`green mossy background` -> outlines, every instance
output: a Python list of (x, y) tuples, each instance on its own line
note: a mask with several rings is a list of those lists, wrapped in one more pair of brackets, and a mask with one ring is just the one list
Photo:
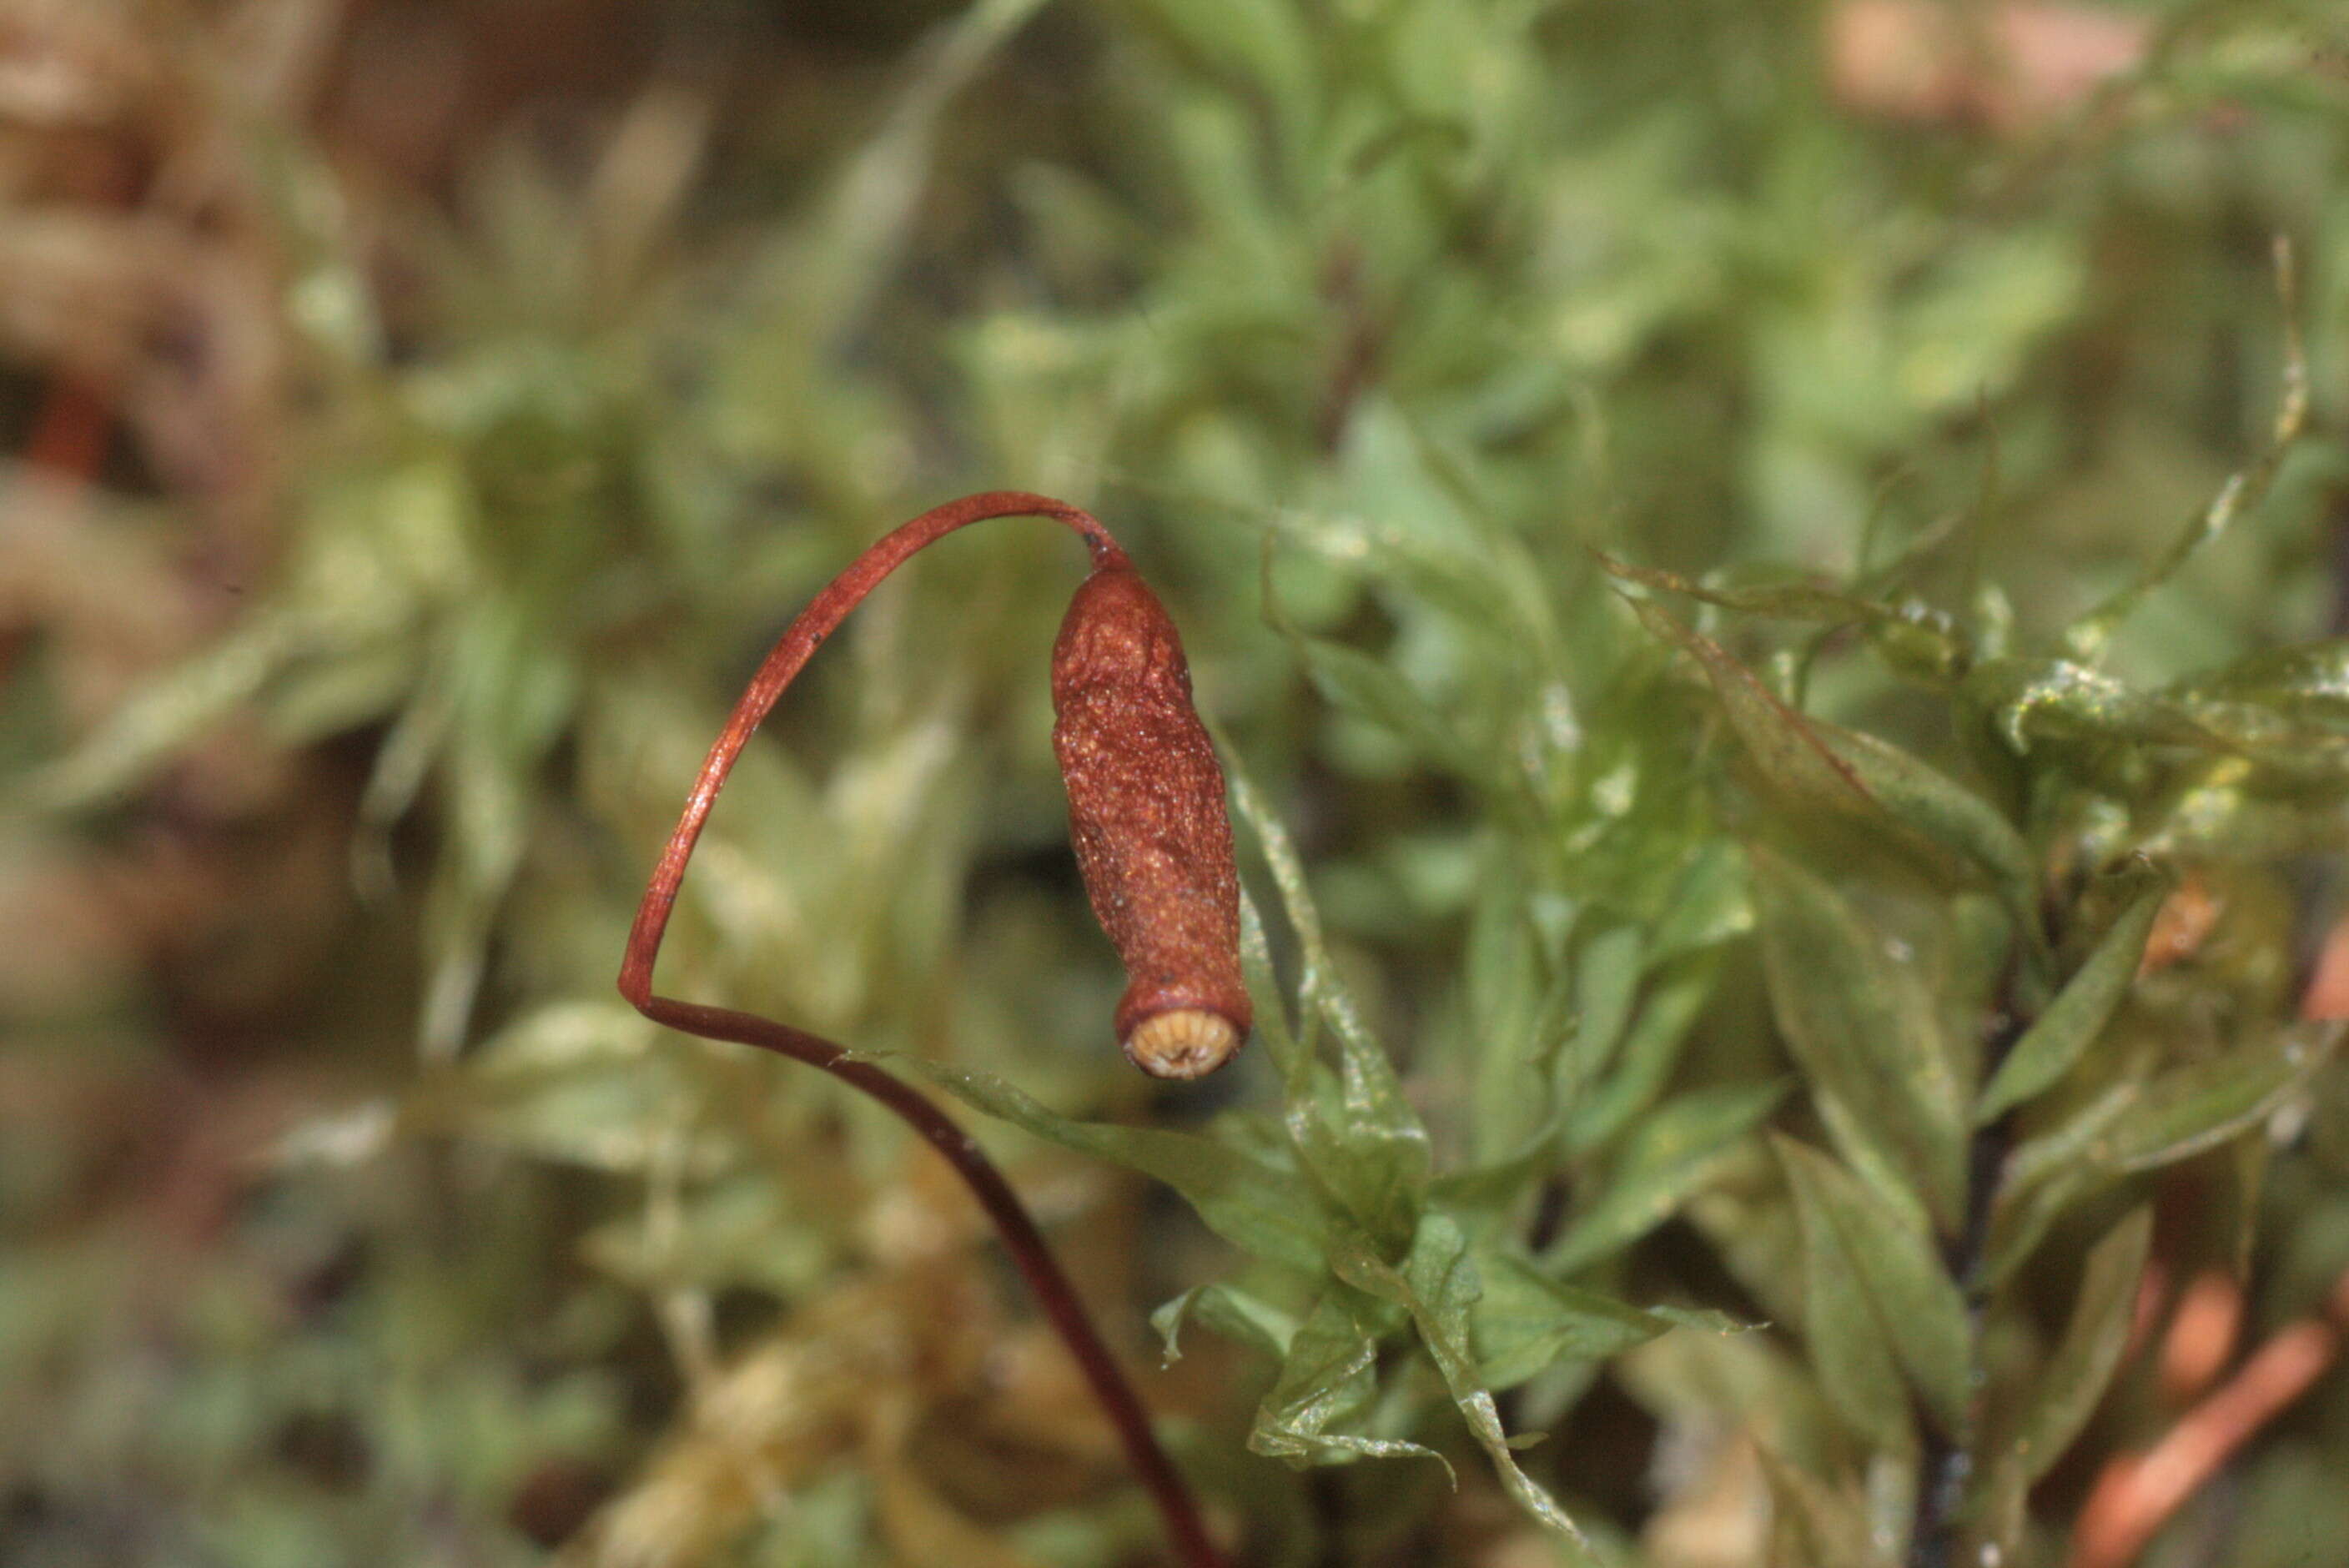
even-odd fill
[[(2063, 1560), (2098, 1470), (2173, 1420), (2146, 1353), (2121, 1359), (2141, 1268), (2241, 1279), (2251, 1337), (2316, 1311), (2349, 1264), (2349, 1074), (2300, 999), (2349, 895), (2349, 28), (2331, 5), (1546, 4), (1529, 0), (1013, 0), (766, 6), (708, 0), (9, 5), (0, 92), (0, 418), (21, 462), (0, 494), (0, 1560), (12, 1564), (1112, 1564), (1162, 1560), (1112, 1441), (961, 1192), (890, 1120), (811, 1071), (645, 1026), (611, 989), (633, 903), (726, 706), (787, 616), (883, 529), (951, 494), (1013, 486), (1068, 497), (1108, 521), (1172, 607), (1237, 779), (1260, 1034), (1237, 1068), (1188, 1088), (1137, 1078), (1108, 1034), (1120, 977), (1076, 883), (1049, 745), (1046, 650), (1081, 560), (1049, 525), (994, 521), (940, 545), (858, 613), (752, 746), (693, 865), (661, 985), (895, 1054), (953, 1089), (1046, 1222), (1244, 1565), (1609, 1563), (1665, 1568)], [(2143, 1561), (2267, 1568), (2349, 1561), (2349, 1381), (2335, 1369), (2199, 1492)], [(2176, 961), (2136, 974), (2149, 928)]]

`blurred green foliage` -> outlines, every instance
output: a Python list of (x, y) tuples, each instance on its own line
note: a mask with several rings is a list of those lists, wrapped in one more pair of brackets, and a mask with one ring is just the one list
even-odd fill
[[(354, 123), (236, 91), (238, 42), (201, 10), (119, 24), (130, 63), (55, 46), (102, 86), (166, 80), (194, 107), (160, 160), (234, 194), (220, 269), (249, 280), (260, 325), (144, 282), (192, 341), (266, 343), (243, 487), (175, 454), (220, 391), (115, 368), (133, 459), (67, 499), (26, 471), (5, 505), (15, 622), (1, 838), (19, 934), (0, 1099), (0, 1555), (14, 1563), (1115, 1564), (1157, 1550), (1107, 1436), (951, 1185), (891, 1122), (815, 1075), (645, 1026), (610, 988), (634, 899), (736, 685), (787, 616), (881, 529), (953, 492), (1009, 485), (1064, 495), (1107, 519), (1173, 606), (1235, 770), (1258, 1039), (1226, 1078), (1178, 1092), (1135, 1080), (1109, 1041), (1117, 973), (1072, 876), (1046, 737), (1045, 649), (1079, 564), (1051, 530), (999, 522), (947, 543), (864, 607), (744, 758), (687, 882), (662, 986), (895, 1054), (971, 1110), (1135, 1363), (1179, 1454), (1246, 1564), (1851, 1564), (2059, 1561), (2103, 1460), (2152, 1441), (2174, 1415), (2126, 1342), (2146, 1269), (2240, 1278), (2253, 1333), (2313, 1310), (2349, 1262), (2349, 1067), (2298, 1006), (2323, 932), (2344, 915), (2349, 701), (2342, 612), (2349, 390), (2349, 31), (2328, 7), (2283, 0), (2056, 13), (2125, 50), (2054, 88), (1992, 8), (1788, 5), (1568, 5), (1522, 0), (988, 0), (800, 18), (646, 5), (634, 24), (707, 46), (583, 113), (456, 137), (446, 187), (373, 178)], [(2349, 1389), (2337, 1376), (2247, 1449), (2147, 1561), (2284, 1564), (2348, 1537)], [(1906, 26), (1949, 81), (1925, 92), (1854, 41), (1866, 13)], [(27, 377), (113, 359), (38, 323), (7, 329)], [(67, 204), (20, 179), (0, 228), (34, 235)], [(47, 251), (10, 240), (0, 270), (39, 282)], [(205, 553), (249, 566), (222, 603)]]

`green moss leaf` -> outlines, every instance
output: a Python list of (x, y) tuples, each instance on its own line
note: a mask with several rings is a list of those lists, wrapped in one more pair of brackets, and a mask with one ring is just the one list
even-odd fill
[(1359, 1237), (1337, 1236), (1330, 1257), (1333, 1270), (1361, 1291), (1405, 1309), (1476, 1440), (1485, 1449), (1509, 1495), (1541, 1524), (1579, 1543), (1582, 1533), (1554, 1500), (1518, 1468), (1490, 1390), (1480, 1371), (1473, 1350), (1470, 1312), (1482, 1295), (1482, 1284), (1460, 1225), (1447, 1215), (1433, 1212), (1423, 1216), (1404, 1264), (1399, 1270), (1384, 1261)]
[(2104, 1091), (2054, 1128), (2019, 1145), (2007, 1160), (1993, 1206), (1984, 1277), (1993, 1289), (2006, 1281), (2072, 1202), (2102, 1186), (2109, 1178), (2099, 1153), (2108, 1131), (2135, 1106), (2142, 1091), (2135, 1082), (2124, 1082)]
[(1976, 1125), (1983, 1125), (2054, 1084), (2080, 1058), (2111, 1019), (2135, 977), (2167, 889), (2158, 885), (2145, 890), (2119, 916), (2081, 967), (2013, 1048), (1978, 1099), (1973, 1115)]
[(2262, 1041), (2212, 1058), (2168, 1068), (2147, 1081), (2123, 1081), (2104, 1091), (2056, 1127), (2021, 1145), (2009, 1159), (1993, 1212), (1984, 1277), (1994, 1285), (2010, 1277), (2064, 1213), (2133, 1174), (2155, 1170), (2219, 1146), (2251, 1129), (2299, 1093), (2338, 1049), (2349, 1025), (2339, 1021), (2284, 1026)]
[(1618, 560), (1601, 553), (1598, 558), (1604, 571), (1619, 580), (1697, 599), (1702, 602), (1754, 615), (1837, 624), (1875, 622), (1895, 618), (1891, 608), (1865, 597), (1796, 580), (1733, 586), (1704, 585), (1672, 572)]
[(2130, 583), (2065, 629), (2064, 643), (2074, 656), (2092, 660), (2100, 655), (2116, 633), (2148, 597), (2169, 582), (2200, 550), (2264, 500), (2288, 452), (2304, 432), (2309, 407), (2309, 377), (2293, 304), (2292, 264), (2289, 249), (2279, 239), (2276, 258), (2280, 288), (2284, 297), (2285, 352), (2281, 394), (2268, 442), (2247, 468), (2229, 477), (2210, 501), (2195, 514), (2174, 542)]
[(1234, 77), (1252, 99), (1259, 96), (1272, 107), (1281, 123), (1299, 132), (1309, 121), (1322, 73), (1318, 68), (1314, 40), (1299, 11), (1277, 0), (1206, 0), (1202, 5), (1178, 0), (1146, 0), (1145, 13), (1182, 47), (1219, 74)]
[(1640, 1345), (1676, 1326), (1671, 1319), (1595, 1292), (1559, 1283), (1511, 1249), (1496, 1246), (1476, 1250), (1474, 1262), (1483, 1288), (1470, 1313), (1471, 1343), (1483, 1380), (1495, 1391), (1514, 1387), (1561, 1362), (1597, 1362)]
[(1277, 1360), (1286, 1357), (1302, 1322), (1297, 1315), (1251, 1292), (1225, 1281), (1186, 1290), (1152, 1312), (1150, 1322), (1161, 1336), (1164, 1363), (1170, 1365), (1180, 1359), (1179, 1333), (1185, 1321), (1195, 1318), (1228, 1340), (1252, 1347)]
[(312, 648), (318, 634), (310, 618), (281, 608), (257, 612), (212, 647), (169, 669), (120, 705), (94, 734), (37, 777), (35, 789), (40, 802), (53, 810), (75, 810), (110, 800), (139, 786), (200, 734), (255, 697), (285, 666)]
[[(1961, 1441), (1970, 1426), (1972, 1333), (1963, 1298), (1941, 1264), (1932, 1243), (1868, 1186), (1828, 1157), (1791, 1139), (1773, 1140), (1801, 1210), (1806, 1249), (1822, 1221), (1832, 1228), (1856, 1276), (1827, 1287), (1840, 1295), (1857, 1285), (1896, 1362), (1922, 1397), (1925, 1409), (1947, 1436)], [(1823, 1284), (1816, 1272), (1806, 1273), (1806, 1290)], [(1838, 1316), (1849, 1316), (1848, 1305), (1837, 1307)]]
[(1581, 1086), (1602, 1074), (1625, 1034), (1645, 971), (1645, 934), (1636, 925), (1614, 925), (1593, 933), (1576, 944), (1572, 978), (1574, 1006), (1573, 1036), (1558, 1052), (1559, 1104), (1578, 1103)]
[(1809, 718), (1788, 706), (1720, 646), (1651, 604), (1634, 600), (1634, 609), (1650, 630), (1693, 655), (1704, 670), (1766, 789), (1799, 825), (1835, 830), (1837, 842), (1899, 857), (1941, 883), (1963, 880), (1982, 882), (1996, 894), (2025, 934), (2037, 933), (2035, 862), (2026, 844), (1999, 811), (1980, 796), (1889, 742)]
[[(1600, 566), (1616, 579), (1684, 595), (1744, 614), (1817, 624), (1823, 636), (1844, 625), (1865, 625), (1879, 651), (1895, 668), (1921, 673), (1937, 683), (1967, 667), (1973, 655), (1971, 641), (1951, 617), (1912, 598), (1887, 601), (1861, 592), (1837, 590), (1794, 578), (1733, 584), (1700, 583), (1669, 571), (1626, 562), (1600, 554)], [(1928, 530), (1897, 560), (1868, 573), (1871, 584), (1887, 585), (1944, 537), (1941, 530)]]
[(1733, 727), (1770, 789), (1804, 810), (1841, 818), (1876, 819), (1881, 812), (1857, 774), (1822, 742), (1812, 723), (1784, 702), (1723, 648), (1646, 600), (1627, 600), (1650, 633), (1693, 655), (1713, 686)]
[(1862, 786), (1916, 841), (1931, 846), (1940, 858), (1964, 865), (1992, 892), (2030, 940), (2038, 940), (2037, 877), (2034, 859), (2020, 834), (1991, 803), (1903, 750), (1874, 737), (1818, 723), (1814, 727), (1826, 748), (1857, 777)]
[[(1284, 1062), (1284, 1119), (1302, 1162), (1333, 1199), (1388, 1246), (1401, 1248), (1413, 1233), (1433, 1165), (1426, 1130), (1406, 1099), (1391, 1061), (1362, 1019), (1352, 996), (1337, 977), (1323, 938), (1320, 920), (1294, 844), (1247, 779), (1235, 765), (1229, 773), (1234, 803), (1244, 822), (1254, 830), (1278, 885), (1300, 952), (1299, 1039), (1273, 1047)], [(1318, 1024), (1327, 1023), (1338, 1047), (1335, 1070), (1314, 1058)], [(1251, 984), (1270, 978), (1257, 921), (1258, 955), (1251, 963)]]
[(2067, 660), (2016, 656), (1985, 661), (1968, 675), (1961, 694), (2006, 750), (2020, 758), (2043, 748), (2067, 748), (2116, 745), (2175, 747), (2207, 751), (2230, 751), (2230, 742), (2202, 722), (2188, 704), (2137, 689), (2086, 665)]
[(1472, 780), (1481, 779), (1485, 773), (1463, 740), (1426, 697), (1388, 663), (1340, 643), (1297, 634), (1291, 642), (1317, 689), (1334, 708), (1385, 728), (1408, 743), (1423, 759)]
[(2217, 670), (2185, 679), (2169, 688), (2171, 696), (2189, 704), (2220, 703), (2255, 707), (2281, 724), (2342, 735), (2349, 733), (2349, 639), (2337, 638), (2260, 652)]
[(1702, 951), (1670, 965), (1652, 976), (1648, 992), (1620, 1048), (1613, 1069), (1567, 1108), (1565, 1138), (1568, 1150), (1578, 1152), (1605, 1145), (1655, 1102), (1680, 1057), (1692, 1026), (1715, 991), (1720, 967), (1716, 954)]
[(1826, 1097), (1848, 1114), (1830, 1119), (1840, 1142), (1866, 1146), (1853, 1154), (1857, 1164), (1870, 1157), (1897, 1171), (1944, 1233), (1953, 1233), (1963, 1206), (1965, 1121), (1959, 1086), (1922, 981), (1831, 886), (1775, 853), (1757, 847), (1752, 851), (1761, 913), (1763, 951), (1773, 1006), (1782, 1031), (1816, 1094)]
[(2010, 1445), (2028, 1480), (2035, 1480), (2054, 1466), (2083, 1429), (2115, 1371), (2127, 1339), (2152, 1232), (2152, 1209), (2141, 1205), (2091, 1250), (2064, 1336), (2044, 1368), (2034, 1378)]
[(2262, 1041), (2218, 1057), (2169, 1069), (2152, 1079), (2111, 1130), (2099, 1152), (2101, 1161), (2120, 1173), (2153, 1170), (2212, 1148), (2264, 1118), (2301, 1088), (2339, 1045), (2349, 1025), (2333, 1022), (2284, 1027)]
[(937, 1063), (907, 1060), (902, 1062), (978, 1109), (1066, 1148), (1139, 1171), (1174, 1188), (1217, 1234), (1249, 1254), (1319, 1273), (1323, 1264), (1330, 1227), (1321, 1208), (1301, 1191), (1296, 1174), (1215, 1140), (1190, 1133), (1076, 1121), (1053, 1112), (1014, 1087), (989, 1074)]
[(1431, 1458), (1450, 1468), (1436, 1451), (1415, 1442), (1341, 1430), (1368, 1414), (1377, 1396), (1375, 1372), (1384, 1316), (1377, 1301), (1341, 1287), (1327, 1293), (1291, 1337), (1278, 1377), (1259, 1406), (1247, 1444), (1251, 1450), (1298, 1466), (1347, 1462), (1359, 1458)]
[(1692, 1091), (1667, 1103), (1640, 1128), (1613, 1175), (1596, 1200), (1575, 1218), (1543, 1258), (1545, 1266), (1557, 1274), (1570, 1274), (1623, 1249), (1665, 1221), (1710, 1181), (1746, 1135), (1771, 1113), (1785, 1097), (1785, 1083), (1726, 1086)]
[(1826, 1402), (1855, 1435), (1881, 1451), (1905, 1454), (1916, 1445), (1909, 1402), (1886, 1329), (1863, 1284), (1849, 1242), (1811, 1184), (1792, 1182), (1803, 1250), (1803, 1334)]

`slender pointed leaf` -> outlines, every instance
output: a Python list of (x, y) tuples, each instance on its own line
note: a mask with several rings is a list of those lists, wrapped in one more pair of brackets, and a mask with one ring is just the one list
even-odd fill
[(2071, 1204), (2106, 1186), (2113, 1178), (2097, 1153), (2102, 1139), (2137, 1104), (2143, 1092), (2139, 1084), (2121, 1083), (2098, 1097), (2058, 1128), (2020, 1145), (2007, 1160), (1995, 1199), (1982, 1276), (1991, 1290), (2002, 1285)]
[(1475, 1253), (1475, 1267), (1483, 1287), (1469, 1314), (1471, 1343), (1482, 1379), (1495, 1390), (1509, 1388), (1561, 1362), (1602, 1360), (1644, 1343), (1676, 1326), (1673, 1320), (1595, 1292), (1558, 1283), (1515, 1252), (1495, 1245)]
[(2111, 1019), (2137, 974), (2147, 939), (2166, 892), (2157, 886), (2145, 892), (2121, 914), (2082, 966), (2013, 1047), (1979, 1099), (1973, 1114), (1976, 1126), (1984, 1125), (2054, 1084), (2080, 1058)]
[(1171, 1365), (1181, 1358), (1178, 1337), (1184, 1321), (1195, 1318), (1222, 1337), (1257, 1349), (1275, 1358), (1286, 1358), (1302, 1321), (1293, 1313), (1226, 1281), (1188, 1289), (1163, 1305), (1151, 1315), (1151, 1325), (1161, 1336), (1164, 1364)]
[(1726, 651), (1652, 603), (1635, 598), (1629, 603), (1651, 633), (1693, 655), (1712, 684), (1734, 730), (1771, 787), (1805, 808), (1843, 817), (1873, 818), (1880, 810), (1857, 774), (1821, 742), (1810, 723), (1778, 697)]
[(2088, 1420), (2118, 1364), (2127, 1339), (2152, 1232), (2152, 1209), (2140, 1205), (2090, 1252), (2064, 1337), (2033, 1384), (2011, 1444), (2029, 1480), (2044, 1476), (2068, 1449)]
[(1734, 842), (1715, 839), (1704, 842), (1692, 853), (1675, 879), (1668, 906), (1650, 934), (1649, 964), (1657, 966), (1744, 936), (1754, 928), (1746, 861)]
[(45, 807), (54, 810), (78, 809), (109, 800), (137, 787), (196, 736), (257, 696), (273, 677), (313, 645), (319, 633), (309, 618), (281, 608), (256, 611), (216, 645), (166, 671), (118, 707), (102, 726), (36, 778), (33, 792)]
[(1911, 836), (1965, 863), (1983, 881), (2023, 932), (2035, 940), (2038, 929), (2036, 863), (2028, 846), (2012, 824), (1989, 801), (1908, 753), (1873, 736), (1817, 722), (1814, 727), (1822, 743), (1857, 777), (1865, 789)]
[(1050, 1110), (1016, 1088), (991, 1075), (937, 1063), (905, 1062), (978, 1110), (1069, 1149), (1139, 1171), (1174, 1188), (1218, 1235), (1247, 1253), (1317, 1272), (1322, 1267), (1329, 1231), (1326, 1216), (1302, 1192), (1294, 1173), (1279, 1170), (1226, 1144), (1196, 1134), (1077, 1121)]
[(2349, 639), (2336, 638), (2262, 651), (2214, 671), (2184, 679), (2169, 687), (2170, 695), (2191, 704), (2215, 702), (2250, 706), (2288, 724), (2335, 734), (2349, 733)]
[(1255, 1006), (1255, 1028), (1281, 1080), (1285, 1098), (1295, 1099), (1303, 1094), (1309, 1054), (1289, 1024), (1287, 1001), (1279, 987), (1260, 913), (1244, 886), (1240, 890), (1240, 952), (1244, 980)]
[(2259, 1233), (2261, 1204), (2276, 1154), (2277, 1143), (2261, 1128), (2252, 1128), (2236, 1135), (2229, 1146), (2222, 1192), (2220, 1196), (2220, 1233), (2229, 1237), (2231, 1266), (2238, 1278), (2249, 1278), (2251, 1247)]
[(2209, 505), (2199, 511), (2176, 541), (2133, 581), (2065, 629), (2064, 643), (2076, 658), (2093, 659), (2100, 655), (2114, 634), (2146, 598), (2171, 580), (2195, 554), (2264, 499), (2287, 453), (2304, 432), (2309, 407), (2309, 374), (2294, 307), (2293, 272), (2290, 250), (2279, 240), (2275, 257), (2280, 288), (2285, 303), (2285, 356), (2282, 391), (2268, 442), (2248, 467), (2229, 477)]
[(1334, 708), (1387, 730), (1409, 744), (1422, 758), (1473, 781), (1481, 781), (1486, 770), (1431, 701), (1387, 662), (1344, 645), (1296, 633), (1291, 643), (1318, 691)]
[(1842, 624), (1894, 619), (1895, 613), (1889, 606), (1863, 597), (1795, 580), (1732, 586), (1703, 584), (1667, 570), (1630, 562), (1598, 553), (1599, 563), (1611, 576), (1646, 587), (1673, 593), (1742, 613), (1767, 617)]
[(1810, 719), (1785, 704), (1723, 648), (1654, 606), (1636, 601), (1633, 607), (1651, 631), (1692, 655), (1705, 671), (1733, 727), (1768, 787), (1797, 812), (1865, 829), (1871, 841), (1943, 878), (1979, 878), (1995, 892), (2027, 933), (2035, 930), (2036, 868), (2027, 845), (1991, 803), (1889, 743)]
[(1922, 1397), (1925, 1408), (1947, 1436), (1961, 1439), (1970, 1424), (1972, 1332), (1963, 1297), (1941, 1264), (1930, 1237), (1910, 1227), (1866, 1184), (1831, 1159), (1789, 1138), (1773, 1140), (1805, 1214), (1806, 1234), (1816, 1215), (1833, 1225), (1857, 1271), (1859, 1284), (1898, 1364)]
[(2349, 1024), (2337, 1022), (2284, 1027), (2262, 1044), (2164, 1071), (2148, 1082), (2118, 1083), (2054, 1130), (2023, 1145), (2010, 1157), (1993, 1212), (1984, 1277), (1994, 1287), (2008, 1278), (2069, 1208), (2109, 1189), (2124, 1177), (2185, 1160), (2246, 1132), (2295, 1096), (2340, 1046)]
[(1831, 887), (1778, 855), (1758, 848), (1752, 850), (1761, 911), (1764, 958), (1779, 1026), (1815, 1090), (1825, 1092), (1851, 1114), (1838, 1124), (1839, 1138), (1863, 1141), (1902, 1175), (1943, 1233), (1953, 1233), (1963, 1206), (1965, 1124), (1961, 1092), (1921, 979), (1887, 950), (1880, 938)]
[(1907, 1452), (1915, 1447), (1910, 1405), (1887, 1332), (1862, 1284), (1851, 1248), (1816, 1192), (1806, 1183), (1792, 1183), (1804, 1253), (1804, 1336), (1826, 1402), (1856, 1435), (1883, 1452)]
[(1775, 1082), (1696, 1090), (1671, 1101), (1642, 1127), (1627, 1151), (1617, 1175), (1596, 1202), (1578, 1216), (1544, 1256), (1544, 1265), (1555, 1274), (1568, 1275), (1624, 1248), (1662, 1222), (1714, 1178), (1723, 1160), (1783, 1100), (1786, 1085)]
[(1561, 1072), (1567, 1080), (1565, 1099), (1571, 1104), (1576, 1088), (1598, 1076), (1607, 1066), (1630, 1021), (1645, 967), (1643, 934), (1637, 926), (1622, 925), (1598, 932), (1578, 945), (1574, 975), (1576, 1026), (1574, 1037), (1560, 1057)]
[[(1320, 922), (1294, 844), (1243, 772), (1235, 765), (1229, 773), (1234, 806), (1258, 841), (1283, 901), (1302, 956), (1298, 989), (1304, 1038), (1291, 1054), (1284, 1039), (1275, 1050), (1289, 1058), (1284, 1069), (1287, 1123), (1303, 1161), (1338, 1202), (1388, 1244), (1402, 1247), (1413, 1232), (1433, 1165), (1425, 1129), (1409, 1104), (1390, 1060), (1362, 1021), (1351, 996), (1336, 978), (1322, 936)], [(1312, 1019), (1328, 1022), (1339, 1045), (1336, 1074), (1311, 1060)]]
[(2121, 1172), (2146, 1171), (2172, 1163), (2216, 1146), (2264, 1118), (2299, 1089), (2339, 1045), (2348, 1026), (2338, 1022), (2289, 1026), (2258, 1046), (2164, 1072), (2145, 1086), (2142, 1095), (2113, 1128), (2102, 1154), (2104, 1161)]
[(1603, 1145), (1650, 1107), (1664, 1088), (1693, 1024), (1713, 995), (1720, 967), (1716, 954), (1699, 951), (1667, 967), (1654, 979), (1618, 1055), (1616, 1066), (1588, 1093), (1567, 1108), (1565, 1140), (1568, 1150), (1578, 1153)]

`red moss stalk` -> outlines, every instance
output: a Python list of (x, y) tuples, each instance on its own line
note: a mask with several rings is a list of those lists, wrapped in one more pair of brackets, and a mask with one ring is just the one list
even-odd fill
[(717, 797), (748, 740), (815, 650), (877, 583), (912, 554), (947, 533), (987, 518), (1039, 514), (1063, 522), (1087, 542), (1095, 568), (1074, 600), (1054, 655), (1055, 736), (1070, 792), (1072, 836), (1092, 903), (1132, 978), (1116, 1023), (1127, 1056), (1161, 1076), (1195, 1077), (1225, 1060), (1246, 1035), (1250, 1015), (1237, 961), (1237, 890), (1220, 769), (1189, 700), (1188, 675), (1172, 624), (1102, 524), (1081, 510), (1040, 495), (1002, 490), (969, 496), (926, 511), (870, 546), (796, 617), (756, 673), (709, 753), (639, 905), (619, 976), (619, 990), (638, 1010), (667, 1027), (773, 1051), (831, 1073), (888, 1107), (947, 1160), (978, 1200), (1118, 1434), (1134, 1473), (1154, 1499), (1178, 1561), (1188, 1568), (1217, 1568), (1220, 1561), (1186, 1484), (1156, 1440), (1144, 1409), (1013, 1188), (966, 1132), (918, 1090), (826, 1038), (753, 1015), (661, 997), (651, 990), (655, 965), (687, 867)]
[(2248, 1441), (2310, 1388), (2334, 1363), (2340, 1352), (2340, 1330), (2318, 1318), (2303, 1318), (2289, 1325), (2266, 1341), (2233, 1377), (2178, 1421), (2148, 1453), (2116, 1457), (2107, 1463), (2083, 1510), (2075, 1534), (2067, 1568), (2129, 1568), (2172, 1515)]

